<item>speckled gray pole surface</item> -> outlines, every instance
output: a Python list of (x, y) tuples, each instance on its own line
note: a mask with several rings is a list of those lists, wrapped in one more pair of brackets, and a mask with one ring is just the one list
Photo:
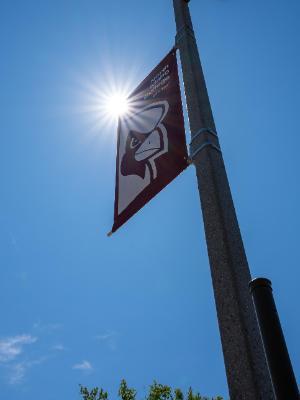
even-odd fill
[(229, 391), (231, 400), (265, 400), (274, 399), (270, 377), (268, 371), (253, 304), (248, 288), (248, 284), (251, 278), (227, 177), (218, 139), (214, 134), (215, 126), (203, 74), (188, 6), (188, 1), (182, 0), (173, 0), (177, 29), (176, 44), (180, 53), (191, 134), (192, 138), (191, 149), (191, 154), (195, 154), (193, 159), (196, 170), (201, 203), (216, 306)]

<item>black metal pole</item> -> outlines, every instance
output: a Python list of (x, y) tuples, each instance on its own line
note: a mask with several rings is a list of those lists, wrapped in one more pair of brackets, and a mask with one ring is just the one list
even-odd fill
[(256, 278), (249, 283), (250, 291), (252, 295), (264, 347), (274, 391), (277, 400), (299, 400), (299, 393), (297, 384), (290, 359), (284, 336), (277, 311), (272, 291), (271, 281), (265, 278)]

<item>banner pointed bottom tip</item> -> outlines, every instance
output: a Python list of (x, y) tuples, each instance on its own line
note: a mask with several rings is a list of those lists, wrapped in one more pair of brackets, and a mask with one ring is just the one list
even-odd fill
[(111, 231), (107, 233), (107, 237), (111, 237), (113, 233), (112, 231)]

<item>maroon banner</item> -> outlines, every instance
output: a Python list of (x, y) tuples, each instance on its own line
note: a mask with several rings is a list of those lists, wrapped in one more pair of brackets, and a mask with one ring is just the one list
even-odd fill
[(183, 171), (188, 165), (188, 158), (185, 137), (184, 124), (176, 56), (176, 52), (174, 48), (135, 90), (128, 99), (130, 110), (127, 114), (119, 119), (116, 170), (115, 206), (114, 213), (114, 224), (112, 230), (114, 232), (161, 190)]

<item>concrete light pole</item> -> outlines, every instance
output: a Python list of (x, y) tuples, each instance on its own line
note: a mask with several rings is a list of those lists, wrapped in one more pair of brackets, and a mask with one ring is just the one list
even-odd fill
[(214, 292), (226, 371), (231, 400), (263, 400), (274, 399), (271, 382), (252, 301), (248, 288), (251, 277), (234, 207), (232, 198), (208, 96), (188, 6), (189, 0), (173, 0), (177, 30), (176, 45), (180, 53), (191, 134), (191, 156), (195, 165), (199, 190)]

